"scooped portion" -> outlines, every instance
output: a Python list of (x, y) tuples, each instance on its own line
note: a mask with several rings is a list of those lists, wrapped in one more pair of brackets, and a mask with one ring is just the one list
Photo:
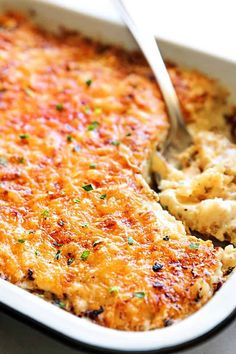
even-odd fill
[(160, 196), (160, 201), (162, 205), (168, 208), (169, 212), (178, 219), (182, 220), (188, 228), (206, 235), (213, 236), (221, 241), (229, 241), (236, 246), (236, 145), (232, 143), (222, 135), (211, 132), (204, 131), (195, 135), (194, 140), (194, 144), (183, 153), (179, 157), (182, 166), (182, 170), (178, 170), (170, 166), (167, 170), (167, 175), (162, 181), (160, 187), (161, 191)]

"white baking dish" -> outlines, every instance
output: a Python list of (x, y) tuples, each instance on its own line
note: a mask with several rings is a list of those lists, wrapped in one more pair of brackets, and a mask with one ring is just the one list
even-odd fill
[[(5, 309), (7, 308), (23, 315), (40, 324), (42, 328), (46, 327), (75, 344), (85, 353), (91, 352), (93, 349), (111, 352), (118, 351), (130, 353), (172, 351), (186, 346), (207, 337), (232, 319), (236, 313), (236, 272), (234, 272), (226, 283), (204, 307), (186, 319), (170, 327), (146, 332), (127, 332), (114, 330), (102, 327), (68, 313), (45, 301), (5, 281), (0, 278), (0, 305)], [(55, 30), (61, 25), (81, 31), (87, 35), (100, 39), (106, 42), (118, 43), (128, 48), (134, 48), (135, 44), (128, 32), (123, 25), (98, 19), (91, 16), (67, 9), (61, 6), (53, 5), (41, 0), (0, 0), (0, 11), (6, 9), (15, 9), (23, 11), (36, 10), (35, 21), (48, 29)], [(222, 80), (234, 94), (236, 100), (236, 64), (166, 42), (161, 41), (161, 48), (164, 55), (173, 61), (202, 70), (209, 74)]]

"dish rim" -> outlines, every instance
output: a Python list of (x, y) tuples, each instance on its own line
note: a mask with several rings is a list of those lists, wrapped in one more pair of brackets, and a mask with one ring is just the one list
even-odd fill
[[(0, 311), (20, 321), (24, 320), (24, 324), (31, 326), (33, 323), (33, 327), (50, 337), (52, 337), (69, 346), (83, 351), (81, 353), (91, 354), (100, 353), (129, 354), (152, 354), (156, 353), (161, 354), (172, 353), (192, 347), (206, 341), (214, 336), (229, 325), (236, 317), (236, 307), (221, 321), (213, 327), (192, 339), (176, 344), (159, 348), (145, 349), (139, 350), (136, 348), (132, 350), (126, 350), (99, 346), (73, 338), (69, 335), (64, 333), (58, 329), (52, 327), (36, 318), (34, 318), (28, 313), (23, 313), (22, 310), (17, 309), (1, 300), (1, 292), (0, 295)], [(32, 294), (4, 280), (0, 279), (0, 290), (1, 288), (1, 282), (5, 282), (5, 287), (12, 287), (13, 291), (12, 293), (17, 292), (22, 297), (26, 297), (27, 303), (30, 303), (30, 298), (50, 311), (49, 307), (51, 307), (52, 312), (56, 313), (57, 312), (64, 313), (65, 311), (59, 308)], [(98, 327), (102, 330), (106, 330), (107, 328), (94, 324), (91, 325)], [(147, 332), (123, 332), (127, 334), (132, 333), (149, 333)], [(75, 319), (76, 316), (72, 314), (67, 314)], [(172, 327), (163, 328), (163, 330), (167, 330), (174, 327)], [(156, 330), (150, 332), (154, 333), (162, 329), (156, 329)], [(122, 332), (119, 331), (108, 329), (108, 331)], [(33, 309), (35, 308), (35, 304), (33, 304)], [(191, 317), (190, 315), (187, 319)], [(183, 319), (180, 323), (184, 321)]]
[[(80, 339), (76, 339), (61, 330), (55, 328), (55, 323), (45, 324), (43, 321), (36, 318), (36, 314), (32, 315), (35, 303), (38, 304), (38, 300), (43, 302), (39, 308), (44, 308), (53, 314), (60, 313), (59, 318), (63, 318), (63, 310), (59, 309), (52, 305), (21, 289), (14, 285), (9, 283), (4, 280), (0, 279), (0, 290), (3, 289), (11, 296), (16, 299), (18, 294), (22, 297), (28, 298), (27, 306), (25, 303), (20, 307), (14, 309), (14, 305), (0, 292), (0, 307), (9, 312), (15, 311), (16, 315), (21, 316), (43, 328), (51, 332), (57, 333), (57, 336), (61, 336), (68, 341), (72, 342), (78, 347), (92, 353), (97, 351), (120, 353), (156, 353), (154, 352), (163, 353), (177, 351), (201, 342), (217, 332), (228, 324), (232, 320), (236, 317), (236, 299), (235, 304), (221, 320), (215, 320), (217, 323), (213, 326), (194, 337), (192, 333), (192, 339), (184, 340), (182, 342), (171, 345), (159, 346), (157, 342), (150, 350), (150, 344), (140, 350), (140, 343), (128, 350), (124, 349), (118, 349), (112, 346), (99, 346), (88, 341), (84, 342)], [(217, 301), (219, 293), (224, 293), (230, 297), (232, 291), (229, 285), (230, 281), (234, 286), (236, 291), (236, 272), (234, 272), (222, 288), (208, 303), (195, 313), (173, 326), (162, 329), (158, 329), (148, 332), (128, 332), (111, 330), (92, 323), (87, 326), (91, 327), (96, 326), (100, 328), (99, 331), (110, 333), (115, 332), (123, 333), (126, 338), (128, 334), (131, 338), (134, 333), (138, 333), (138, 336), (145, 337), (144, 333), (165, 333), (162, 331), (170, 332), (170, 337), (173, 328), (187, 322), (197, 323), (198, 321), (192, 321), (193, 318), (199, 317), (199, 313), (207, 312), (206, 308), (213, 307), (211, 304), (217, 302), (222, 303), (223, 296), (221, 295), (220, 300)], [(64, 11), (74, 13), (84, 16), (91, 20), (95, 17), (81, 13), (77, 10), (74, 11), (65, 7), (61, 4), (57, 5), (54, 0), (53, 3), (42, 0), (20, 0), (19, 3), (28, 4), (31, 8), (35, 5), (53, 9), (59, 9), (59, 11)], [(78, 323), (78, 328), (81, 319), (76, 318), (76, 316), (70, 314)], [(29, 302), (31, 306), (31, 317), (27, 307)], [(162, 41), (170, 46), (173, 44), (167, 41)], [(14, 1), (11, 0), (7, 2), (11, 4), (14, 6)], [(0, 0), (0, 8), (4, 1), (5, 0)], [(101, 22), (108, 22), (105, 20), (101, 20)], [(109, 21), (109, 22), (112, 27), (112, 21)], [(229, 63), (225, 59), (226, 65)], [(183, 46), (175, 45), (181, 48)], [(191, 49), (192, 53), (196, 51)], [(113, 24), (117, 26), (117, 22)]]
[(33, 328), (47, 336), (47, 337), (52, 338), (69, 347), (76, 349), (82, 350), (81, 354), (113, 353), (116, 354), (169, 354), (192, 348), (196, 346), (204, 343), (211, 339), (224, 330), (236, 319), (236, 309), (224, 320), (217, 325), (212, 329), (201, 336), (195, 338), (195, 339), (184, 342), (181, 344), (163, 348), (161, 349), (145, 350), (136, 352), (137, 350), (127, 352), (122, 350), (112, 350), (112, 352), (108, 349), (106, 349), (90, 345), (87, 343), (80, 342), (72, 339), (64, 334), (58, 331), (47, 326), (42, 325), (40, 322), (34, 320), (29, 316), (23, 314), (0, 302), (0, 311), (9, 316), (20, 322), (22, 322), (29, 327), (33, 327)]

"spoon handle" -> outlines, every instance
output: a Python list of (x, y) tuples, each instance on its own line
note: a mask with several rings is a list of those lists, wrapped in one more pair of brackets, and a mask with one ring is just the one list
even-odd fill
[(148, 30), (148, 26), (144, 28), (139, 25), (138, 20), (130, 10), (125, 0), (114, 0), (119, 8), (121, 14), (130, 31), (133, 35), (151, 68), (154, 75), (157, 81), (164, 99), (167, 109), (170, 121), (170, 130), (165, 147), (175, 140), (180, 134), (182, 138), (185, 134), (189, 141), (190, 136), (186, 129), (178, 98), (176, 92), (172, 83), (156, 41), (156, 40), (152, 33)]

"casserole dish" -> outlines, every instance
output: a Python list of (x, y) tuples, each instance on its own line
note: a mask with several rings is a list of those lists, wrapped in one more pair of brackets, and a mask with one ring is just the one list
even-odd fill
[[(201, 310), (194, 315), (175, 326), (170, 328), (151, 332), (139, 333), (127, 332), (127, 333), (101, 328), (85, 320), (79, 319), (57, 309), (52, 309), (51, 305), (44, 303), (39, 299), (32, 299), (31, 295), (4, 282), (1, 282), (1, 299), (2, 303), (21, 312), (26, 315), (30, 312), (30, 317), (35, 320), (69, 337), (73, 340), (86, 343), (88, 345), (104, 349), (119, 350), (130, 352), (171, 349), (170, 348), (176, 347), (182, 343), (191, 341), (198, 336), (201, 336), (223, 321), (227, 316), (231, 314), (235, 306), (230, 297), (233, 296), (233, 288), (235, 285), (234, 274), (220, 292)], [(17, 7), (7, 1), (7, 7), (13, 7), (24, 11), (28, 9), (36, 11), (35, 20), (42, 24), (47, 23), (51, 24), (49, 30), (55, 30), (57, 26), (63, 24), (66, 28), (77, 29), (86, 34), (93, 37), (96, 35), (100, 39), (111, 42), (112, 40), (111, 35), (114, 31), (115, 38), (117, 38), (116, 43), (122, 44), (129, 48), (134, 48), (132, 41), (126, 40), (125, 33), (120, 26), (102, 22), (98, 20), (64, 10), (62, 24), (62, 9), (53, 7), (53, 17), (56, 21), (52, 21), (52, 16), (49, 11), (51, 6), (38, 2), (34, 2), (32, 7), (32, 3), (25, 1), (17, 2)], [(221, 309), (222, 299), (228, 296), (227, 307)], [(212, 59), (218, 70), (222, 62)], [(178, 61), (177, 56), (176, 58), (166, 51), (168, 56), (173, 60)], [(207, 313), (211, 315), (211, 321), (206, 323), (206, 319)], [(193, 328), (193, 333), (187, 332), (187, 328)], [(27, 308), (24, 308), (24, 304), (27, 304)], [(234, 90), (231, 85), (230, 90)], [(77, 21), (79, 26), (75, 25)], [(193, 66), (197, 66), (194, 62)]]

